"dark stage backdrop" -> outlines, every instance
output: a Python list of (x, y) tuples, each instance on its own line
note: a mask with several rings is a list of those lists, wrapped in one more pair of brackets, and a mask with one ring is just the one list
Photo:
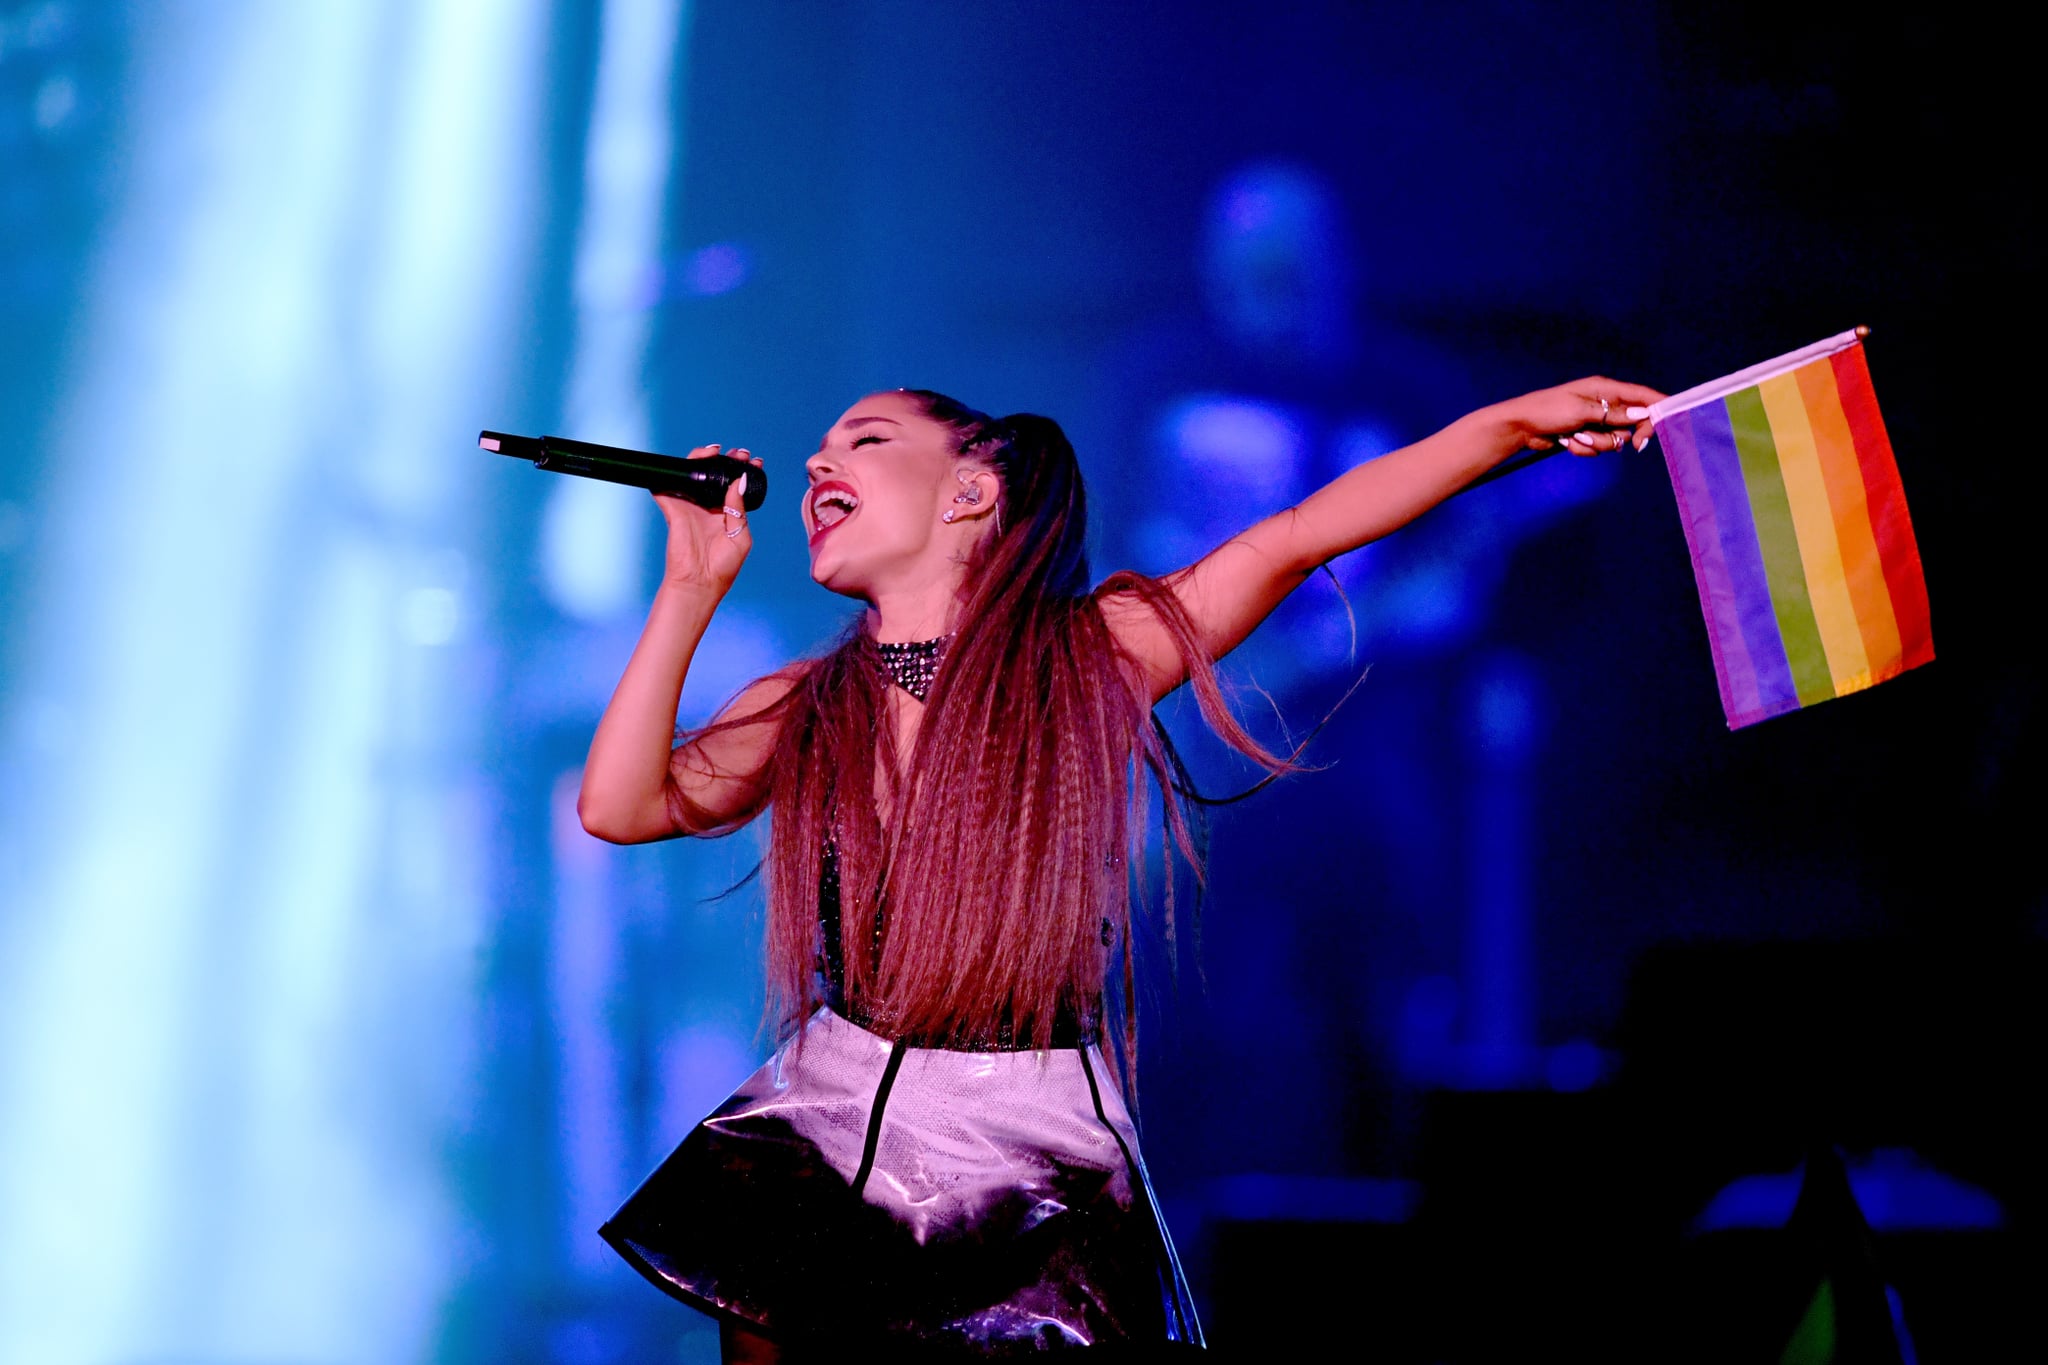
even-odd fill
[[(569, 1361), (715, 1358), (715, 1335), (616, 1264), (593, 1230), (620, 1197), (761, 1056), (758, 887), (759, 830), (720, 844), (611, 850), (574, 825), (574, 776), (650, 593), (660, 545), (645, 501), (555, 481), (472, 449), (484, 425), (651, 446), (749, 445), (777, 474), (755, 549), (684, 700), (688, 722), (754, 675), (833, 639), (849, 608), (809, 583), (791, 492), (823, 429), (864, 392), (911, 385), (1064, 422), (1090, 473), (1096, 569), (1172, 567), (1335, 474), (1497, 397), (1598, 371), (1675, 391), (1861, 322), (1926, 564), (1939, 659), (1893, 684), (1731, 735), (1724, 729), (1678, 520), (1658, 455), (1553, 462), (1474, 492), (1305, 587), (1228, 666), (1247, 716), (1275, 742), (1304, 733), (1365, 673), (1306, 753), (1315, 770), (1217, 815), (1200, 921), (1146, 943), (1141, 1115), (1148, 1158), (1220, 1347), (1248, 1354), (1334, 1321), (1389, 1360), (1495, 1359), (1570, 1340), (1586, 1355), (1771, 1355), (1787, 1340), (1814, 1280), (1779, 1225), (1813, 1146), (1835, 1144), (1926, 1356), (1964, 1358), (2011, 1322), (2044, 1210), (2024, 1087), (2040, 1070), (2044, 873), (2032, 847), (2042, 699), (2024, 642), (2037, 583), (2029, 368), (2040, 286), (2029, 85), (2018, 47), (1962, 25), (1813, 5), (944, 4), (921, 0), (134, 7), (0, 0), (0, 408), (15, 444), (0, 469), (0, 1257), (0, 1358)], [(1168, 704), (1200, 783), (1224, 791), (1247, 777)]]

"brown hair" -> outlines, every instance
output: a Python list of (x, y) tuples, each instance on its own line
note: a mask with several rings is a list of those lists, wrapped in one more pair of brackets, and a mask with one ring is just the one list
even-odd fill
[[(769, 1010), (782, 1030), (791, 1029), (820, 1004), (820, 884), (828, 842), (840, 865), (840, 956), (848, 1005), (879, 1031), (936, 1046), (1048, 1045), (1062, 1016), (1099, 1027), (1113, 949), (1123, 962), (1122, 1033), (1126, 1066), (1135, 1055), (1135, 1009), (1131, 997), (1131, 862), (1143, 830), (1147, 787), (1161, 790), (1165, 846), (1195, 861), (1176, 758), (1152, 718), (1142, 673), (1108, 628), (1099, 599), (1127, 592), (1152, 609), (1177, 645), (1205, 718), (1224, 740), (1273, 773), (1293, 767), (1259, 746), (1230, 715), (1191, 620), (1166, 581), (1121, 572), (1088, 592), (1085, 491), (1075, 451), (1055, 421), (1027, 414), (997, 419), (922, 389), (907, 394), (956, 434), (955, 454), (993, 469), (1001, 483), (998, 522), (969, 566), (955, 634), (931, 687), (911, 755), (898, 755), (886, 708), (888, 681), (874, 643), (858, 625), (830, 653), (796, 669), (760, 795), (775, 808), (767, 865)], [(1172, 875), (1168, 868), (1165, 930), (1172, 937)]]

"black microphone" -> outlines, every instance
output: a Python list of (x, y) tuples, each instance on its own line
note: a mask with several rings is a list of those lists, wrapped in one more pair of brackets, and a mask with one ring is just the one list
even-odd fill
[(767, 481), (763, 469), (744, 459), (722, 455), (686, 459), (583, 442), (555, 436), (527, 437), (486, 430), (479, 433), (479, 448), (533, 462), (540, 469), (586, 477), (678, 496), (707, 509), (721, 508), (731, 482), (743, 474), (748, 476), (742, 499), (746, 511), (758, 510), (765, 499)]

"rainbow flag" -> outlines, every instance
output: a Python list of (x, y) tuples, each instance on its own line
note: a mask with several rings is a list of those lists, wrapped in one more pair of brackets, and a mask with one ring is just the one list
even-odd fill
[(1650, 409), (1684, 524), (1728, 723), (1732, 729), (1877, 684), (1934, 658), (1924, 577), (1900, 479), (1856, 329), (1663, 400)]

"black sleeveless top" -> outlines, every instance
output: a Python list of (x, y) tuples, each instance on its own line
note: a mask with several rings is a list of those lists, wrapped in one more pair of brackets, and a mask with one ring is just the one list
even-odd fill
[[(864, 1028), (872, 1028), (873, 1019), (847, 1000), (842, 931), (841, 877), (836, 843), (827, 840), (823, 852), (819, 884), (818, 913), (821, 935), (820, 973), (825, 1004), (837, 1014)], [(1056, 1049), (1078, 1048), (1095, 1039), (1095, 1028), (1070, 1006), (1062, 1006), (1054, 1021), (1049, 1047)], [(973, 1051), (1030, 1051), (1030, 1044), (1016, 1040), (1006, 1023), (986, 1046), (962, 1047), (955, 1043), (950, 1050)], [(878, 906), (874, 915), (872, 949), (877, 960), (880, 956), (885, 926), (884, 910)], [(1105, 944), (1110, 925), (1104, 920)]]

